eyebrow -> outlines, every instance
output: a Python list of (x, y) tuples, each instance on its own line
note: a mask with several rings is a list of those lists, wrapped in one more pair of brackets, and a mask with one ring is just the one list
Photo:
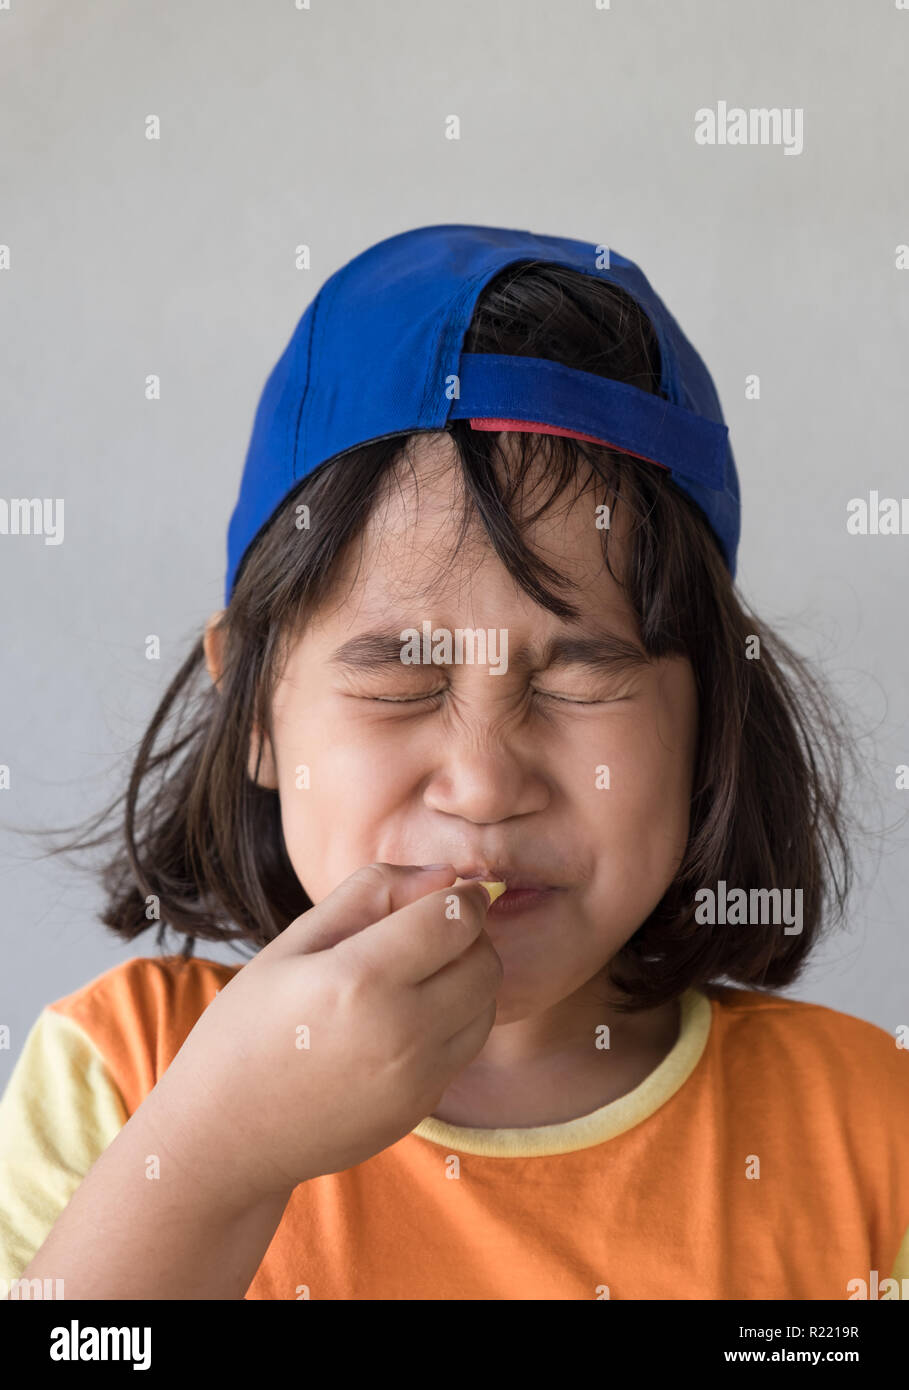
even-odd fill
[[(605, 630), (592, 630), (581, 633), (558, 635), (543, 643), (525, 645), (516, 652), (509, 651), (509, 665), (525, 665), (536, 670), (577, 666), (599, 672), (615, 673), (649, 664), (650, 658), (638, 645)], [(346, 641), (334, 651), (329, 659), (330, 664), (350, 670), (365, 671), (401, 666), (402, 640), (397, 632), (377, 631), (361, 634)]]

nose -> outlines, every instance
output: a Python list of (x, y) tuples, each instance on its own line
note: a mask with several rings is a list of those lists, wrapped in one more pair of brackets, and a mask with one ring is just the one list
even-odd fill
[(548, 805), (551, 794), (550, 784), (539, 759), (530, 748), (520, 752), (499, 745), (495, 748), (457, 741), (449, 744), (442, 752), (425, 788), (424, 799), (430, 809), (476, 823), (490, 823), (541, 811)]

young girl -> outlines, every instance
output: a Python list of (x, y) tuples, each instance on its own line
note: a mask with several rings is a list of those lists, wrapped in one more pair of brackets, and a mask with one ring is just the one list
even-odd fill
[[(735, 468), (708, 371), (637, 267), (603, 248), (501, 228), (424, 227), (370, 248), (328, 281), (302, 320), (263, 392), (230, 535), (227, 598), (166, 693), (137, 754), (107, 875), (106, 926), (130, 940), (156, 923), (185, 937), (183, 954), (136, 957), (46, 1007), (31, 1030), (0, 1107), (0, 1275), (63, 1279), (66, 1298), (441, 1299), (811, 1299), (898, 1296), (909, 1273), (909, 1094), (906, 1053), (880, 1028), (832, 1009), (785, 998), (827, 922), (841, 916), (851, 876), (841, 804), (845, 739), (810, 671), (740, 603), (733, 581), (739, 522)], [(199, 941), (243, 942), (250, 961), (230, 968), (194, 954)]]

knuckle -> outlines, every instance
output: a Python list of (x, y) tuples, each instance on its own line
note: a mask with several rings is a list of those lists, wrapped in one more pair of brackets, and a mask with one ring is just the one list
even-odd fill
[(374, 901), (374, 908), (377, 919), (386, 916), (391, 911), (393, 882), (399, 870), (397, 866), (378, 861), (374, 861), (357, 869), (350, 877), (351, 882), (363, 885), (370, 893)]
[(370, 887), (384, 884), (387, 880), (390, 866), (379, 861), (375, 861), (359, 867), (349, 876), (355, 881), (363, 883)]
[(351, 1011), (361, 1007), (371, 991), (376, 972), (372, 954), (364, 943), (361, 935), (357, 934), (345, 939), (332, 949), (330, 972), (337, 1005)]

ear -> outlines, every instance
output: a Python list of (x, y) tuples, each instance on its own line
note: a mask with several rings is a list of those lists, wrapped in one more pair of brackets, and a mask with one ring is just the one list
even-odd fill
[(223, 669), (223, 642), (224, 632), (218, 626), (226, 610), (222, 609), (212, 614), (206, 624), (203, 640), (206, 665), (210, 678), (215, 686), (219, 686)]
[[(268, 789), (277, 790), (278, 785), (275, 761), (271, 741), (266, 732), (262, 738), (257, 724), (252, 732), (248, 764), (248, 774), (251, 780)], [(207, 670), (212, 683), (219, 689), (223, 673), (224, 628), (220, 626), (225, 610), (219, 610), (211, 615), (206, 624), (203, 640), (204, 651)], [(262, 741), (261, 760), (256, 776), (256, 765), (259, 758), (260, 737)]]

